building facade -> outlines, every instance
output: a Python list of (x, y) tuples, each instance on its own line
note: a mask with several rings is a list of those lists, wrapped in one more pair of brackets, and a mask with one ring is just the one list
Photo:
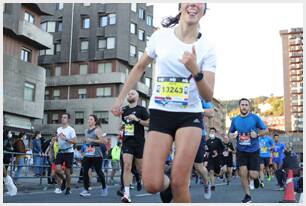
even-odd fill
[[(129, 72), (144, 52), (147, 41), (153, 32), (153, 6), (148, 6), (144, 3), (110, 3), (106, 4), (72, 3), (48, 4), (48, 9), (54, 15), (42, 17), (41, 28), (53, 35), (53, 48), (40, 51), (39, 64), (46, 69), (46, 79), (44, 117), (42, 121), (36, 123), (36, 128), (46, 135), (50, 135), (55, 132), (60, 123), (61, 114), (67, 112), (71, 114), (71, 123), (75, 128), (78, 136), (82, 137), (87, 126), (87, 117), (91, 114), (96, 114), (100, 120), (103, 132), (115, 136), (119, 131), (119, 125), (121, 120), (110, 113), (111, 107), (123, 85)], [(134, 88), (140, 93), (139, 105), (148, 106), (151, 91), (152, 65), (149, 65), (141, 79)]]
[(285, 116), (285, 132), (303, 132), (303, 28), (293, 28), (289, 30), (281, 30), (280, 35), (282, 40), (283, 56), (284, 95), (284, 100), (285, 110), (284, 108)]
[(205, 128), (208, 133), (209, 128), (213, 127), (216, 128), (217, 132), (217, 134), (221, 137), (223, 137), (226, 133), (226, 125), (225, 116), (225, 112), (222, 105), (217, 99), (213, 98), (212, 102), (214, 107), (214, 112), (212, 117), (205, 117), (204, 120)]
[(40, 29), (41, 15), (50, 15), (45, 9), (37, 4), (27, 3), (5, 3), (3, 14), (3, 92), (3, 110), (4, 128), (16, 132), (24, 131), (29, 133), (33, 132), (33, 123), (35, 119), (42, 119), (44, 111), (45, 68), (38, 66), (38, 58), (39, 50), (48, 49), (52, 46), (53, 39), (52, 35)]

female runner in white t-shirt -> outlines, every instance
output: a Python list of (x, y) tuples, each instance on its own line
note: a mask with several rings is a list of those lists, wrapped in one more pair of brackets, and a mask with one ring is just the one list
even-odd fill
[[(150, 119), (149, 132), (145, 144), (143, 158), (142, 177), (145, 190), (150, 193), (155, 193), (160, 192), (161, 198), (163, 202), (184, 202), (190, 202), (189, 188), (188, 185), (192, 167), (201, 138), (201, 132), (203, 124), (202, 108), (199, 96), (206, 101), (211, 101), (213, 95), (214, 87), (216, 63), (215, 52), (206, 39), (198, 30), (200, 19), (205, 15), (206, 7), (206, 3), (183, 3), (179, 5), (179, 14), (174, 18), (168, 18), (169, 21), (162, 25), (166, 27), (171, 27), (178, 23), (176, 27), (157, 30), (151, 37), (149, 41), (144, 54), (132, 69), (124, 86), (112, 107), (111, 111), (116, 116), (120, 116), (122, 112), (121, 108), (123, 101), (127, 94), (139, 80), (143, 74), (145, 69), (150, 62), (155, 59), (156, 63), (154, 85), (149, 105), (150, 113)], [(173, 143), (174, 141), (176, 146), (176, 151), (172, 166), (170, 180), (164, 173), (164, 166), (166, 158), (169, 153)]]

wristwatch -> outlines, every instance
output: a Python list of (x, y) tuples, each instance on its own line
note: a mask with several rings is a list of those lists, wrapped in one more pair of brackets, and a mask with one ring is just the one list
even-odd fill
[(194, 76), (193, 77), (196, 82), (197, 82), (202, 80), (204, 76), (205, 75), (201, 72), (199, 72)]

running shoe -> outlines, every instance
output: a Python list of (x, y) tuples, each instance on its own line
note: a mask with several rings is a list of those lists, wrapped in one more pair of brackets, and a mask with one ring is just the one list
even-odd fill
[(261, 188), (264, 188), (264, 185), (263, 180), (259, 180), (259, 184)]
[(212, 185), (211, 187), (211, 191), (215, 191), (216, 188), (215, 185)]
[(142, 189), (142, 185), (141, 182), (137, 182), (137, 191), (140, 191)]
[(171, 189), (171, 185), (169, 185), (167, 189), (163, 191), (160, 192), (160, 197), (163, 203), (170, 203), (173, 197)]
[(80, 196), (87, 197), (87, 196), (91, 196), (91, 195), (88, 190), (85, 189), (81, 191)]
[(271, 181), (272, 177), (269, 175), (267, 178), (268, 181)]
[(208, 185), (204, 185), (204, 198), (206, 199), (210, 199), (211, 197), (211, 190), (210, 185), (206, 184)]
[(108, 194), (108, 188), (107, 187), (103, 189), (102, 190), (101, 195), (102, 197), (106, 197)]
[(259, 179), (257, 178), (255, 179), (254, 180), (254, 187), (257, 189), (259, 187), (260, 183)]
[(71, 194), (71, 190), (68, 186), (66, 189), (65, 195), (70, 195)]
[(125, 193), (124, 193), (123, 197), (121, 199), (122, 202), (125, 203), (131, 203), (132, 202), (129, 196)]
[(254, 190), (255, 186), (254, 188), (254, 181), (255, 180), (251, 179), (249, 184), (250, 190)]
[(63, 179), (62, 182), (61, 186), (61, 190), (64, 191), (66, 187), (66, 179)]
[(62, 192), (63, 191), (59, 188), (56, 188), (54, 191), (55, 194), (61, 194)]
[(246, 194), (243, 199), (242, 202), (243, 203), (251, 203), (252, 201), (251, 196)]

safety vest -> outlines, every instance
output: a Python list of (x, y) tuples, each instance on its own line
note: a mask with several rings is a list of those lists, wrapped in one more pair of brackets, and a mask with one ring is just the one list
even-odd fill
[(118, 147), (117, 145), (113, 147), (111, 152), (112, 160), (120, 160), (120, 154), (121, 150), (120, 147)]

